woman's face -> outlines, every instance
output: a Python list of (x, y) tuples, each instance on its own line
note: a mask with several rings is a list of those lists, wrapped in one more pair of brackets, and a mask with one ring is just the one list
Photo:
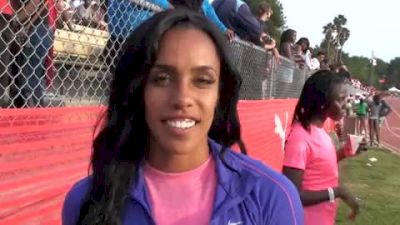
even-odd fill
[(192, 28), (181, 28), (177, 27), (168, 31), (163, 35), (156, 61), (150, 72), (144, 89), (145, 117), (150, 133), (150, 150), (162, 151), (163, 154), (187, 154), (208, 146), (207, 141), (208, 133), (212, 124), (219, 95), (220, 69), (220, 61), (214, 41), (207, 34), (200, 30)]
[(301, 43), (301, 50), (304, 51), (308, 49), (309, 48), (308, 44), (304, 41), (302, 42)]
[(342, 84), (339, 85), (335, 85), (337, 86), (334, 88), (333, 94), (329, 108), (326, 111), (328, 117), (336, 121), (338, 121), (342, 119), (345, 113), (345, 105), (347, 93), (345, 86)]
[(297, 38), (297, 32), (293, 32), (291, 36), (291, 43), (295, 43), (295, 42)]

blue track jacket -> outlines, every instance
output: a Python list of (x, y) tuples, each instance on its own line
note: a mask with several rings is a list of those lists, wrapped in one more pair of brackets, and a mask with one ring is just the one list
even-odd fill
[[(226, 163), (230, 165), (234, 170), (227, 167), (222, 161), (219, 155), (222, 146), (209, 139), (209, 144), (216, 166), (218, 181), (213, 211), (211, 220), (209, 224), (216, 225), (230, 225), (234, 224), (249, 225), (303, 225), (303, 210), (297, 190), (291, 182), (283, 175), (267, 167), (260, 162), (229, 149), (224, 156)], [(152, 208), (148, 196), (142, 168), (139, 166), (137, 180), (130, 191), (130, 198), (127, 203), (123, 219), (123, 225), (129, 225), (137, 224), (144, 225), (155, 225), (152, 215)], [(65, 200), (62, 212), (62, 219), (63, 225), (75, 225), (79, 215), (80, 208), (87, 193), (88, 193), (90, 184), (90, 178), (88, 177), (76, 183), (68, 193)]]

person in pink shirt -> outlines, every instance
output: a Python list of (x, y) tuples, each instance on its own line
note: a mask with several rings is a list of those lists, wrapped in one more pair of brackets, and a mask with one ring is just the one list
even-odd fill
[(286, 139), (283, 173), (297, 186), (304, 209), (305, 225), (331, 225), (335, 224), (336, 211), (337, 207), (336, 199), (340, 197), (351, 209), (350, 219), (355, 219), (359, 211), (359, 205), (355, 197), (344, 187), (339, 182), (338, 160), (339, 161), (345, 158), (345, 148), (336, 151), (334, 143), (328, 134), (323, 128), (324, 122), (329, 118), (335, 121), (339, 121), (343, 117), (345, 108), (346, 92), (344, 85), (344, 81), (338, 76), (327, 70), (320, 70), (312, 75), (306, 82), (303, 89), (295, 110), (293, 123), (291, 130)]

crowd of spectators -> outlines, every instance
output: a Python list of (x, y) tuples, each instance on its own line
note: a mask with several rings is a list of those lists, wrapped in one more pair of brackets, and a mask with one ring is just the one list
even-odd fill
[(67, 25), (70, 30), (77, 31), (74, 27), (74, 24), (86, 26), (102, 30), (107, 30), (107, 24), (105, 20), (105, 9), (99, 1), (93, 0), (71, 0), (67, 1), (63, 0), (56, 0), (57, 20), (56, 24), (58, 29), (63, 29)]
[[(1, 0), (0, 6), (1, 10), (0, 21), (2, 32), (0, 40), (1, 71), (0, 84), (0, 105), (6, 104), (2, 99), (5, 95), (5, 87), (14, 85), (17, 93), (22, 102), (21, 104), (12, 103), (12, 105), (21, 105), (40, 106), (44, 94), (43, 79), (46, 72), (45, 57), (49, 52), (53, 42), (55, 29), (64, 29), (79, 33), (85, 27), (108, 31), (110, 35), (109, 40), (104, 50), (105, 55), (115, 57), (111, 59), (105, 58), (106, 62), (112, 68), (114, 64), (119, 46), (128, 35), (143, 21), (151, 16), (152, 12), (144, 7), (136, 4), (129, 0), (110, 0), (106, 1), (100, 0), (33, 0), (25, 1), (19, 0)], [(211, 21), (231, 40), (237, 38), (261, 47), (274, 56), (275, 62), (279, 63), (283, 57), (294, 62), (298, 69), (314, 71), (320, 69), (328, 69), (344, 75), (357, 88), (367, 91), (373, 91), (372, 87), (362, 85), (359, 81), (352, 79), (344, 65), (336, 66), (329, 63), (324, 52), (312, 49), (310, 42), (306, 37), (297, 38), (297, 32), (292, 29), (288, 29), (283, 32), (279, 42), (272, 38), (269, 30), (269, 21), (273, 13), (271, 6), (265, 3), (260, 3), (253, 11), (244, 0), (195, 0), (191, 1), (183, 0), (146, 0), (164, 10), (174, 8), (185, 7), (202, 13)], [(24, 20), (29, 22), (28, 34), (21, 38), (21, 26), (12, 26), (13, 17), (19, 18), (18, 24)], [(22, 49), (10, 47), (13, 39), (21, 40), (31, 45), (22, 45)], [(16, 12), (28, 12), (24, 16)], [(8, 95), (15, 99), (15, 95), (11, 94)], [(35, 50), (35, 54), (31, 53)]]

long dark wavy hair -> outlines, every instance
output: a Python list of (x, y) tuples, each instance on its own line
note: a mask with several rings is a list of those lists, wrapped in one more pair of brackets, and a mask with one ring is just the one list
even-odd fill
[(293, 123), (300, 122), (304, 129), (308, 130), (313, 118), (319, 117), (324, 119), (326, 116), (326, 109), (328, 109), (332, 103), (333, 99), (334, 92), (337, 85), (343, 84), (344, 80), (338, 75), (328, 70), (319, 70), (309, 77), (306, 81), (299, 99), (294, 112)]
[(245, 147), (241, 139), (237, 107), (241, 79), (235, 68), (228, 51), (227, 41), (217, 28), (201, 15), (197, 13), (182, 9), (176, 9), (158, 13), (138, 27), (127, 39), (122, 54), (115, 70), (111, 85), (108, 105), (103, 124), (93, 144), (93, 152), (91, 158), (92, 177), (90, 191), (81, 207), (78, 224), (93, 225), (121, 225), (123, 216), (123, 212), (128, 195), (129, 189), (134, 184), (138, 168), (144, 157), (147, 146), (149, 130), (145, 121), (144, 88), (150, 70), (156, 60), (160, 41), (165, 33), (172, 28), (179, 27), (190, 29), (198, 29), (206, 33), (215, 43), (221, 62), (219, 97), (213, 122), (208, 136), (223, 146), (220, 156), (224, 163), (230, 168), (226, 163), (223, 157), (229, 146), (237, 143), (244, 154)]

